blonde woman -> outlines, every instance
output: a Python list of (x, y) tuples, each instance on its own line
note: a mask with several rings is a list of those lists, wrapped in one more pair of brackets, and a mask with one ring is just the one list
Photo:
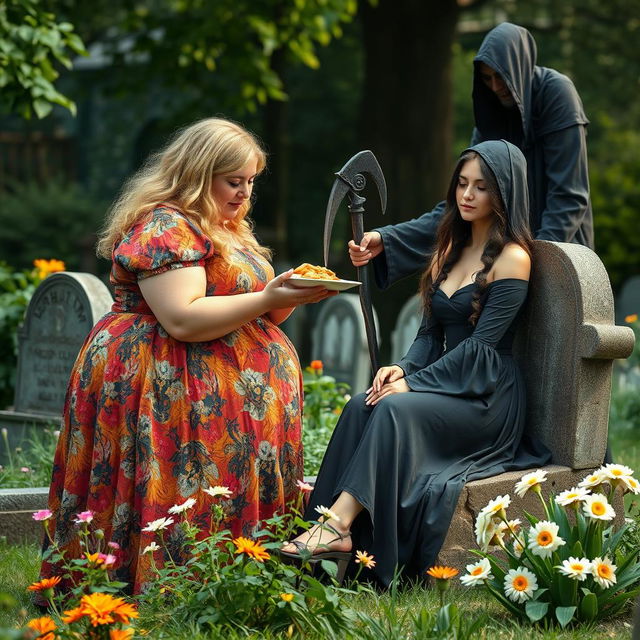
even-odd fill
[[(75, 520), (79, 512), (91, 511), (95, 529), (102, 529), (116, 556), (115, 577), (130, 584), (133, 592), (139, 592), (150, 578), (151, 557), (142, 551), (155, 539), (154, 531), (145, 531), (149, 522), (168, 516), (170, 507), (183, 504), (192, 519), (206, 527), (211, 500), (202, 490), (218, 485), (231, 490), (226, 502), (227, 524), (235, 535), (249, 535), (257, 522), (285, 509), (302, 477), (301, 415), (302, 393), (300, 365), (292, 344), (278, 326), (297, 305), (319, 301), (332, 294), (322, 287), (307, 289), (286, 286), (291, 270), (274, 278), (268, 250), (258, 244), (247, 218), (255, 179), (265, 167), (265, 153), (253, 135), (231, 121), (211, 117), (182, 130), (129, 181), (112, 208), (98, 245), (98, 254), (112, 259), (111, 281), (116, 293), (112, 310), (98, 322), (82, 347), (71, 375), (49, 497), (55, 540), (70, 555), (79, 554)], [(179, 554), (180, 529), (171, 526), (164, 536)], [(56, 574), (60, 568), (44, 563), (42, 576)]]

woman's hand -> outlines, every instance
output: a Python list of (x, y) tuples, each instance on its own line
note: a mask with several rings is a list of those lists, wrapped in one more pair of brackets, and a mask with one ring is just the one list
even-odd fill
[(270, 310), (283, 309), (289, 309), (301, 305), (319, 302), (338, 293), (337, 291), (328, 290), (324, 286), (310, 287), (299, 287), (287, 282), (293, 273), (293, 268), (273, 278), (266, 286), (263, 292), (267, 299)]
[(384, 397), (396, 393), (408, 392), (410, 390), (407, 384), (404, 380), (404, 372), (401, 367), (394, 365), (385, 367), (381, 367), (376, 374), (371, 387), (366, 391), (367, 395), (365, 400), (365, 404), (370, 405), (375, 405)]
[(371, 260), (380, 254), (384, 249), (381, 234), (375, 230), (369, 232), (365, 232), (358, 246), (352, 239), (348, 244), (349, 255), (353, 265), (357, 267), (365, 266)]

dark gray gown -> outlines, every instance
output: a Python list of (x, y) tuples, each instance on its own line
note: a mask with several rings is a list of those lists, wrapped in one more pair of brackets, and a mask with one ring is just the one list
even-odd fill
[(525, 418), (525, 387), (511, 352), (514, 323), (527, 294), (528, 281), (506, 278), (489, 284), (484, 296), (484, 306), (475, 328), (469, 324), (474, 283), (458, 290), (449, 298), (439, 289), (433, 297), (431, 318), (424, 319), (412, 347), (398, 364), (404, 369), (410, 392), (394, 394), (373, 407), (364, 406), (365, 393), (353, 397), (345, 407), (326, 452), (306, 514), (308, 519), (317, 519), (316, 505), (330, 506), (343, 490), (354, 496), (365, 508), (352, 525), (353, 549), (374, 554), (376, 562), (375, 575), (382, 585), (388, 586), (397, 566), (410, 576), (422, 575), (434, 562), (444, 540), (462, 487), (466, 482), (510, 470), (530, 468), (545, 464), (550, 459), (549, 451), (522, 438)]

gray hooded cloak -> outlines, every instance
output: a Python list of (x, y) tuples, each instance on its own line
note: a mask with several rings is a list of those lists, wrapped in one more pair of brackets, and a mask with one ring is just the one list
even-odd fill
[[(589, 191), (586, 140), (587, 119), (579, 96), (571, 80), (554, 70), (536, 65), (537, 50), (533, 37), (525, 28), (509, 23), (501, 23), (487, 34), (474, 60), (473, 100), (475, 123), (471, 145), (486, 140), (505, 139), (519, 147), (526, 158), (528, 170), (530, 225), (536, 239), (578, 243), (593, 248), (593, 222)], [(377, 229), (382, 236), (385, 251), (373, 261), (377, 283), (385, 289), (398, 280), (425, 268), (426, 256), (433, 246), (437, 227), (444, 209), (443, 201), (430, 212), (410, 221)], [(503, 107), (498, 99), (481, 79), (478, 66), (481, 61), (499, 73), (515, 100), (514, 108)]]
[[(510, 351), (518, 315), (527, 295), (528, 281), (509, 278), (492, 281), (481, 294), (482, 311), (475, 326), (469, 324), (475, 282), (460, 288), (449, 297), (439, 288), (432, 299), (430, 315), (424, 317), (414, 342), (398, 365), (405, 371), (405, 379), (411, 391), (388, 396), (373, 407), (364, 405), (365, 393), (353, 397), (345, 406), (324, 457), (306, 515), (308, 519), (317, 519), (316, 506), (330, 506), (343, 490), (351, 494), (365, 507), (351, 526), (353, 549), (370, 552), (376, 557), (375, 577), (387, 587), (399, 566), (410, 576), (424, 576), (424, 571), (434, 563), (447, 532), (462, 487), (471, 480), (492, 476), (509, 470), (526, 469), (545, 464), (551, 458), (545, 447), (523, 437), (526, 398), (524, 383)], [(505, 141), (486, 141), (472, 148), (481, 155), (496, 177), (507, 215), (526, 215), (526, 161), (518, 148)]]

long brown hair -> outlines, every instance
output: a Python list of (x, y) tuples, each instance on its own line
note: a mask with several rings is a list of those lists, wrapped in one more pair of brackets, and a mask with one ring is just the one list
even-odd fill
[(255, 136), (236, 123), (222, 118), (208, 118), (197, 122), (177, 132), (162, 151), (151, 156), (140, 170), (129, 179), (111, 208), (97, 246), (97, 254), (110, 259), (113, 249), (131, 227), (156, 206), (163, 203), (172, 205), (193, 221), (209, 237), (217, 251), (224, 257), (228, 254), (230, 242), (240, 240), (243, 245), (269, 257), (271, 252), (257, 243), (247, 216), (251, 206), (250, 200), (244, 202), (235, 218), (223, 226), (218, 224), (220, 218), (217, 205), (212, 195), (212, 181), (216, 175), (231, 173), (241, 169), (252, 159), (256, 158), (258, 174), (265, 168), (266, 154)]
[[(457, 203), (456, 194), (460, 174), (464, 165), (471, 160), (478, 159), (482, 176), (491, 202), (494, 216), (481, 257), (483, 267), (475, 276), (476, 287), (473, 292), (472, 305), (473, 311), (469, 318), (470, 324), (475, 325), (482, 309), (482, 299), (487, 286), (487, 276), (507, 242), (514, 242), (521, 246), (531, 257), (533, 240), (526, 218), (517, 211), (507, 211), (504, 204), (495, 175), (481, 155), (471, 150), (467, 150), (461, 155), (455, 168), (447, 192), (445, 211), (437, 231), (435, 249), (428, 257), (426, 268), (421, 277), (420, 290), (426, 314), (430, 314), (432, 298), (439, 286), (447, 277), (452, 268), (460, 258), (463, 249), (471, 240), (471, 223), (461, 217)], [(433, 270), (438, 271), (434, 280)]]

